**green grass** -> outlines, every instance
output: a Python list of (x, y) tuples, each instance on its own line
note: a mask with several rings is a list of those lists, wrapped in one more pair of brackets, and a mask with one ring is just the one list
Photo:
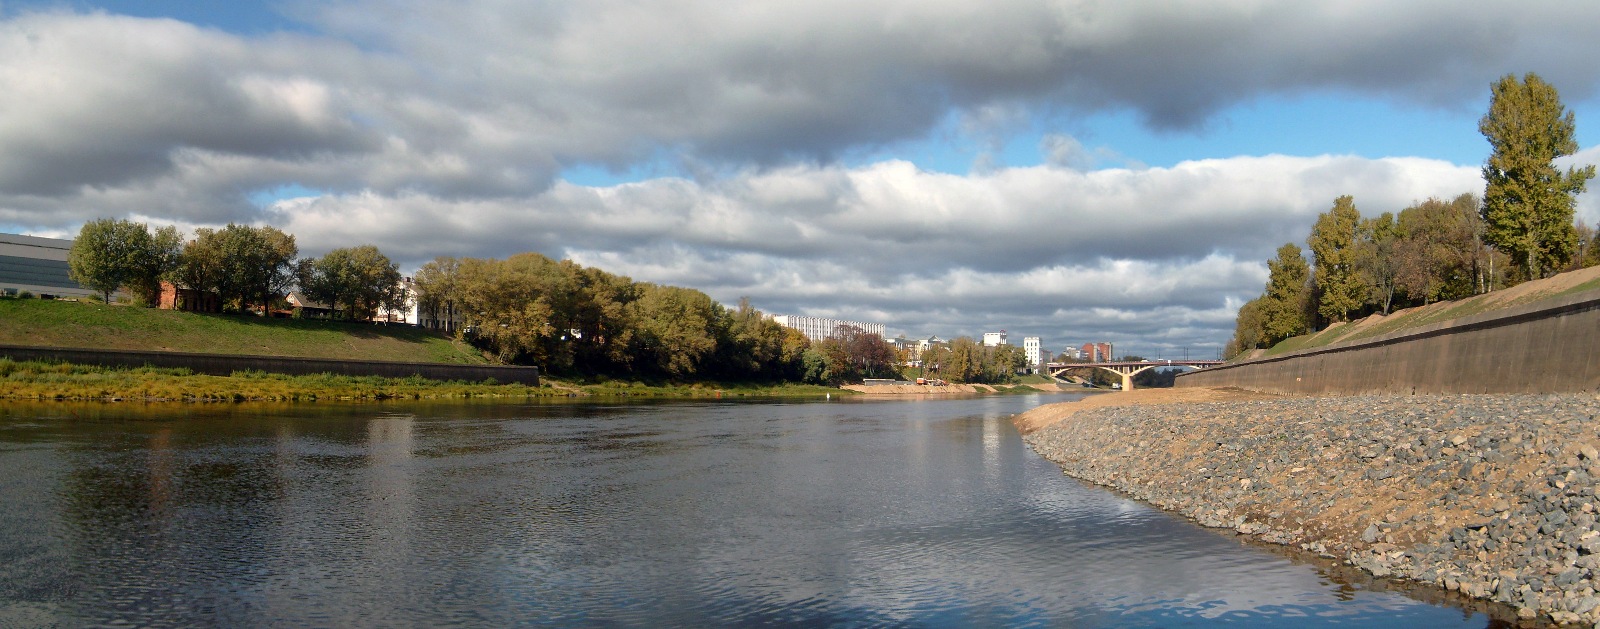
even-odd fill
[(482, 364), (487, 362), (476, 350), (437, 334), (407, 325), (379, 325), (291, 319), (272, 319), (250, 316), (191, 313), (95, 303), (24, 299), (0, 299), (0, 344), (322, 358), (382, 361)]
[(212, 401), (281, 401), (360, 400), (553, 396), (566, 394), (552, 387), (530, 387), (523, 385), (433, 381), (418, 377), (394, 378), (324, 374), (295, 376), (250, 371), (235, 372), (230, 376), (197, 375), (186, 369), (144, 367), (127, 369), (32, 361), (17, 362), (0, 357), (0, 399), (65, 400)]
[(1357, 329), (1354, 323), (1333, 327), (1311, 334), (1289, 338), (1265, 351), (1262, 356), (1273, 356), (1328, 346), (1337, 343), (1359, 341), (1419, 328), (1438, 323), (1557, 298), (1600, 288), (1600, 276), (1561, 290), (1541, 289), (1537, 281), (1514, 288), (1524, 293), (1514, 298), (1506, 299), (1502, 293), (1484, 294), (1450, 302), (1442, 302), (1397, 312), (1376, 323)]
[[(425, 379), (321, 375), (293, 376), (242, 370), (229, 376), (199, 375), (184, 369), (98, 367), (52, 362), (16, 362), (0, 357), (0, 400), (288, 401), (460, 398), (599, 397), (709, 398), (730, 397), (816, 397), (851, 394), (838, 388), (796, 384), (692, 383), (624, 381), (602, 378), (571, 383), (547, 379), (543, 386), (434, 381)], [(244, 354), (356, 360), (482, 364), (487, 362), (477, 351), (436, 334), (406, 325), (379, 325), (189, 313), (95, 303), (0, 298), (0, 344), (230, 354)]]
[(854, 394), (831, 387), (784, 384), (775, 385), (699, 383), (687, 384), (610, 381), (602, 383), (567, 383), (547, 379), (542, 386), (453, 381), (443, 382), (416, 377), (394, 378), (325, 374), (294, 376), (242, 370), (227, 376), (197, 375), (186, 369), (154, 368), (114, 368), (39, 361), (14, 361), (0, 357), (0, 400), (51, 400), (62, 401), (101, 400), (209, 402), (505, 398), (570, 397), (728, 398), (745, 397), (816, 397)]

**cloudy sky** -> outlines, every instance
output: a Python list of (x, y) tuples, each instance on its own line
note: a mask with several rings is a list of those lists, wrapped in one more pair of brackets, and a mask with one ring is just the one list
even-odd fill
[[(0, 0), (0, 231), (71, 238), (85, 220), (114, 216), (189, 229), (237, 222), (273, 225), (294, 234), (306, 256), (356, 244), (376, 244), (407, 271), (440, 255), (494, 257), (531, 250), (644, 280), (695, 287), (730, 305), (745, 295), (765, 311), (885, 322), (891, 334), (956, 336), (1005, 329), (1014, 337), (1040, 335), (1050, 350), (1097, 340), (1146, 356), (1215, 356), (1229, 336), (1237, 306), (1260, 292), (1273, 249), (1304, 237), (1315, 217), (1345, 193), (1368, 215), (1480, 189), (1487, 144), (1476, 130), (1492, 81), (1507, 73), (1537, 72), (1558, 87), (1577, 121), (1582, 162), (1600, 162), (1600, 2), (1306, 1), (890, 0), (725, 2), (698, 0), (363, 0), (191, 2), (187, 0)], [(1580, 201), (1584, 220), (1600, 221), (1600, 203), (1592, 193)]]

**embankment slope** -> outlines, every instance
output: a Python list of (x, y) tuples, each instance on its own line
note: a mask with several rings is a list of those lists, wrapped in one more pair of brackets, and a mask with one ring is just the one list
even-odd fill
[(422, 362), (456, 364), (487, 364), (476, 350), (428, 331), (405, 325), (390, 326), (221, 315), (209, 315), (94, 303), (25, 299), (0, 299), (0, 345), (8, 345), (271, 356), (398, 362)]
[(1042, 407), (1016, 417), (1029, 445), (1076, 478), (1110, 487), (1213, 527), (1226, 527), (1264, 541), (1292, 545), (1354, 564), (1375, 574), (1419, 581), (1508, 605), (1524, 618), (1543, 617), (1561, 622), (1600, 621), (1600, 531), (1595, 530), (1600, 503), (1600, 437), (1595, 430), (1600, 401), (1594, 394), (1514, 395), (1287, 397), (1200, 389), (1188, 390), (1129, 392)]

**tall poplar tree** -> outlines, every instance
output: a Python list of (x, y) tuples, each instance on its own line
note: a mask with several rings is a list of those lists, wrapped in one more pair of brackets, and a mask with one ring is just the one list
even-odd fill
[(1525, 270), (1529, 279), (1538, 279), (1563, 267), (1577, 246), (1573, 222), (1575, 196), (1585, 190), (1587, 181), (1595, 176), (1595, 166), (1558, 170), (1552, 161), (1576, 151), (1574, 114), (1565, 110), (1555, 88), (1530, 71), (1520, 80), (1508, 74), (1493, 84), (1489, 112), (1480, 120), (1479, 128), (1493, 149), (1482, 170), (1486, 185), (1481, 214), (1486, 224), (1485, 241), (1510, 255), (1514, 263)]
[(1365, 279), (1355, 266), (1357, 252), (1355, 247), (1357, 231), (1361, 217), (1350, 195), (1338, 197), (1329, 211), (1321, 214), (1313, 227), (1307, 243), (1313, 255), (1314, 277), (1317, 297), (1317, 314), (1331, 322), (1347, 321), (1351, 312), (1362, 307), (1369, 291)]
[(1269, 279), (1259, 313), (1263, 320), (1264, 344), (1269, 347), (1280, 341), (1308, 331), (1307, 310), (1309, 269), (1299, 246), (1289, 242), (1277, 250), (1277, 257), (1269, 262)]

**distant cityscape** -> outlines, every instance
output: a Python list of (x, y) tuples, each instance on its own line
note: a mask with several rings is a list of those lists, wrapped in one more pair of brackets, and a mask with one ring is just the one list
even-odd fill
[[(910, 339), (903, 335), (892, 338), (886, 336), (886, 325), (880, 323), (801, 315), (770, 315), (771, 319), (779, 324), (799, 331), (810, 340), (817, 341), (836, 336), (842, 328), (854, 328), (883, 338), (892, 348), (906, 356), (907, 365), (914, 367), (920, 366), (920, 356), (930, 348), (948, 345), (948, 340), (935, 335), (926, 338)], [(1093, 362), (1108, 362), (1113, 360), (1113, 345), (1108, 342), (1092, 342), (1064, 348), (1058, 355), (1045, 354), (1040, 336), (1023, 337), (1023, 347), (1029, 369), (1034, 370), (1056, 361)], [(981, 342), (986, 348), (1010, 345), (1008, 333), (1004, 330), (982, 333)]]

